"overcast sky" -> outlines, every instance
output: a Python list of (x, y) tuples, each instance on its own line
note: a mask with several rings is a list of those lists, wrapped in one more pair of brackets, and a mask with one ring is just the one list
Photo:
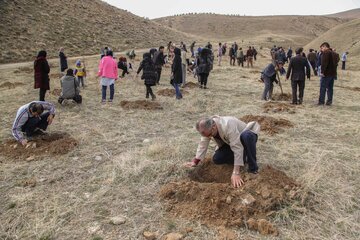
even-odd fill
[(141, 17), (147, 17), (151, 19), (166, 16), (184, 13), (197, 12), (211, 12), (221, 14), (236, 14), (256, 16), (267, 15), (319, 15), (335, 13), (356, 8), (360, 8), (360, 0), (279, 0), (275, 1), (267, 0), (176, 0), (102, 0), (119, 8), (127, 10)]

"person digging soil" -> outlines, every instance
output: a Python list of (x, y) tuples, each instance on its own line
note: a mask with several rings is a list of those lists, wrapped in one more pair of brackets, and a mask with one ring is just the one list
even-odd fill
[(236, 188), (242, 186), (244, 182), (240, 175), (240, 167), (243, 167), (245, 163), (248, 163), (248, 171), (251, 173), (258, 174), (258, 168), (256, 156), (256, 144), (258, 137), (258, 133), (260, 130), (260, 125), (255, 121), (247, 123), (247, 124), (234, 117), (226, 116), (227, 117), (213, 116), (213, 117), (201, 119), (196, 123), (196, 128), (202, 137), (197, 149), (196, 156), (192, 161), (185, 164), (188, 167), (194, 167), (198, 165), (200, 161), (204, 159), (211, 139), (213, 139), (217, 144), (217, 149), (213, 157), (213, 162), (216, 164), (233, 164), (234, 166), (231, 178), (232, 185)]

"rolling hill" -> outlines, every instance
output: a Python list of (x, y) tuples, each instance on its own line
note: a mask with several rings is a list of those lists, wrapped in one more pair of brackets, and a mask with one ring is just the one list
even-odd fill
[(239, 16), (212, 14), (187, 14), (154, 19), (154, 21), (177, 30), (188, 33), (201, 36), (205, 38), (210, 38), (219, 40), (240, 39), (253, 39), (260, 36), (262, 41), (267, 38), (278, 38), (290, 44), (300, 45), (304, 45), (328, 30), (337, 25), (346, 22), (347, 20), (330, 17), (318, 16), (263, 16), (259, 17)]
[(347, 19), (355, 19), (360, 18), (360, 8), (356, 9), (354, 9), (347, 11), (337, 13), (328, 15), (326, 16), (333, 17)]
[(357, 57), (358, 59), (360, 56), (360, 31), (354, 31), (354, 29), (360, 29), (360, 19), (356, 19), (354, 20), (337, 26), (331, 29), (309, 43), (305, 47), (306, 50), (311, 48), (318, 49), (322, 42), (326, 41), (330, 43), (331, 47), (336, 48), (338, 53), (342, 53), (346, 51), (350, 52), (349, 58)]
[(17, 62), (27, 60), (32, 60), (39, 50), (46, 49), (50, 57), (58, 56), (58, 49), (65, 46), (65, 51), (68, 56), (74, 56), (94, 54), (99, 53), (101, 47), (108, 46), (112, 47), (116, 51), (122, 51), (134, 47), (143, 48), (165, 44), (170, 40), (175, 40), (179, 41), (186, 39), (187, 35), (166, 27), (160, 25), (147, 19), (142, 18), (123, 10), (119, 9), (99, 0), (69, 0), (65, 1), (57, 0), (2, 0), (0, 3), (0, 63)]

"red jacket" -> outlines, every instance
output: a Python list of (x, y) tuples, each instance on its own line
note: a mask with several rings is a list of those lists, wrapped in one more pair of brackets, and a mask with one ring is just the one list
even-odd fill
[(50, 68), (48, 63), (45, 57), (38, 57), (34, 62), (34, 87), (35, 89), (38, 88), (49, 90), (50, 89), (49, 82), (50, 81), (49, 76)]

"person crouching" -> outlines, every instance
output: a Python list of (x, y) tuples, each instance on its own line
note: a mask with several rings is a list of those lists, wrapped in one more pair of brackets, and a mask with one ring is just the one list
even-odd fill
[(73, 69), (68, 69), (66, 75), (62, 77), (60, 81), (62, 90), (61, 95), (58, 100), (59, 103), (62, 104), (64, 103), (65, 99), (71, 99), (75, 101), (77, 103), (82, 103), (82, 98), (80, 94), (80, 89), (79, 82), (78, 82), (73, 74)]

